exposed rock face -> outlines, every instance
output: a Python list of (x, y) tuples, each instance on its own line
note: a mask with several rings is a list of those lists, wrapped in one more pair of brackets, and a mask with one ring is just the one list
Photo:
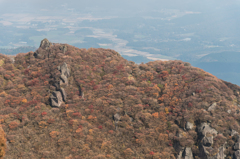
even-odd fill
[(67, 95), (64, 89), (65, 88), (60, 88), (60, 90), (62, 97), (63, 101), (66, 102), (66, 99)]
[(190, 147), (186, 147), (184, 150), (184, 151), (182, 155), (184, 159), (193, 159), (193, 156), (192, 151)]
[(234, 152), (234, 159), (240, 159), (240, 150), (238, 150)]
[(60, 77), (61, 81), (60, 80), (60, 84), (61, 86), (64, 82), (64, 84), (68, 84), (68, 81), (66, 76), (62, 74)]
[(61, 73), (60, 82), (55, 81), (53, 84), (56, 88), (56, 92), (55, 90), (50, 97), (51, 105), (53, 107), (60, 107), (63, 101), (66, 102), (67, 95), (64, 89), (64, 88), (59, 87), (64, 83), (66, 84), (68, 83), (68, 79), (66, 78), (70, 77), (70, 70), (68, 68), (66, 63), (64, 61), (63, 65), (57, 67), (57, 68)]
[(224, 146), (221, 146), (218, 150), (214, 151), (215, 150), (211, 147), (200, 146), (199, 149), (200, 153), (199, 157), (205, 159), (223, 159), (225, 158), (224, 151), (224, 149), (225, 151)]
[(120, 121), (121, 117), (117, 112), (113, 117), (113, 118), (115, 122), (114, 123), (117, 130), (117, 123)]
[(186, 122), (186, 126), (185, 126), (187, 130), (191, 130), (193, 128), (194, 124), (189, 122)]
[(198, 125), (198, 133), (199, 133), (204, 136), (206, 136), (207, 133), (214, 135), (217, 135), (217, 131), (209, 126), (207, 123), (202, 123), (202, 125), (201, 123), (199, 127)]
[(60, 85), (64, 83), (64, 84), (68, 84), (68, 79), (66, 78), (70, 77), (70, 72), (69, 68), (68, 68), (66, 63), (64, 62), (62, 66), (58, 66), (57, 68), (61, 73), (60, 80), (61, 78)]
[(202, 139), (200, 144), (199, 145), (199, 156), (200, 158), (209, 159), (224, 159), (225, 155), (224, 156), (225, 145), (222, 146), (217, 149), (213, 149), (215, 148), (211, 147), (212, 146), (214, 142), (213, 139), (218, 133), (215, 129), (211, 128), (207, 123), (203, 123), (199, 125), (197, 131), (198, 129), (198, 133)]
[(58, 70), (62, 73), (61, 74), (66, 76), (67, 78), (70, 77), (70, 70), (68, 68), (66, 63), (64, 62), (62, 66), (58, 66)]
[(63, 53), (64, 55), (67, 50), (67, 46), (65, 45), (62, 46), (61, 45), (59, 49), (63, 51)]
[(236, 131), (232, 129), (231, 132), (231, 136), (235, 136), (233, 135), (238, 134), (236, 135), (240, 134)]
[(61, 92), (59, 91), (54, 91), (50, 97), (51, 102), (51, 106), (54, 107), (60, 107), (63, 101)]
[(121, 117), (117, 112), (114, 116), (114, 120), (116, 121), (120, 121)]
[(202, 140), (203, 145), (206, 146), (211, 146), (213, 143), (213, 136), (205, 136)]
[[(179, 142), (175, 142), (173, 145), (173, 146), (175, 150), (178, 154), (177, 159), (182, 159), (184, 149), (185, 148), (181, 146)], [(179, 136), (179, 134), (176, 135)]]
[(42, 40), (40, 45), (40, 49), (41, 48), (45, 50), (51, 46), (53, 44), (47, 40), (49, 39), (47, 39), (46, 38)]
[(224, 159), (225, 157), (224, 150), (225, 152), (225, 146), (226, 145), (222, 146), (219, 148), (219, 152), (218, 152), (216, 157), (218, 158), (216, 159)]
[(217, 103), (215, 101), (208, 109), (208, 111), (215, 110), (217, 105)]
[(38, 50), (37, 49), (35, 53), (34, 51), (34, 57), (39, 59), (43, 59), (46, 58), (46, 55), (44, 55), (45, 53), (44, 54), (43, 50), (47, 50), (51, 45), (52, 47), (52, 43), (48, 41), (49, 40), (45, 38), (45, 39), (42, 40), (40, 46)]

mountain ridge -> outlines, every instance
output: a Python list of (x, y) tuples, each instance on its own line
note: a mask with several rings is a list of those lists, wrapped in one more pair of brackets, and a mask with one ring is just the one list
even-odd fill
[(138, 65), (121, 57), (116, 51), (108, 49), (81, 49), (65, 44), (55, 44), (43, 39), (39, 47), (35, 52), (21, 53), (16, 55), (13, 60), (7, 56), (0, 54), (0, 103), (0, 119), (2, 127), (6, 135), (6, 154), (4, 158), (64, 158), (68, 159), (79, 158), (136, 158), (162, 159), (167, 158), (218, 158), (218, 159), (239, 157), (240, 152), (238, 136), (240, 130), (239, 123), (240, 119), (239, 110), (239, 95), (240, 87), (219, 79), (211, 74), (180, 60), (168, 61), (153, 61)]

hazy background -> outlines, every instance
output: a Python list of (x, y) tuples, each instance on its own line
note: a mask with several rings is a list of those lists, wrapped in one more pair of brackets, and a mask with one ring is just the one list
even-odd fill
[(240, 53), (240, 0), (233, 0), (229, 1), (221, 0), (160, 0), (87, 0), (73, 0), (69, 3), (64, 0), (43, 0), (39, 1), (21, 0), (0, 0), (0, 53), (9, 54), (16, 54), (20, 52), (34, 51), (39, 45), (41, 40), (46, 38), (55, 43), (66, 43), (81, 48), (109, 48), (118, 51), (123, 57), (136, 63), (147, 62), (154, 60), (172, 60), (177, 59), (188, 62), (211, 73), (221, 79), (240, 85)]

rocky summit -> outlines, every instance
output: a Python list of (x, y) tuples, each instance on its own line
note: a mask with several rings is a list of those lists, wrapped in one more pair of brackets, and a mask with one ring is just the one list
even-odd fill
[(0, 157), (7, 159), (56, 159), (159, 159), (240, 159), (240, 128), (239, 124), (240, 118), (240, 98), (239, 93), (240, 87), (217, 78), (211, 74), (193, 66), (188, 63), (177, 60), (173, 61), (155, 61), (146, 63), (136, 64), (123, 58), (120, 54), (113, 50), (100, 48), (80, 49), (66, 44), (52, 43), (44, 38), (36, 52), (20, 53), (13, 57), (0, 54), (0, 120), (2, 129), (0, 131)]

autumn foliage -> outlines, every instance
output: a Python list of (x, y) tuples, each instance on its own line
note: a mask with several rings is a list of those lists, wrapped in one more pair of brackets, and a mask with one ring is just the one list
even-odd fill
[[(138, 158), (175, 159), (178, 154), (173, 146), (177, 143), (183, 146), (188, 146), (192, 148), (194, 157), (200, 155), (197, 146), (199, 142), (195, 129), (197, 124), (204, 122), (211, 122), (211, 127), (215, 129), (220, 133), (214, 139), (216, 148), (227, 142), (229, 148), (235, 142), (233, 137), (229, 137), (230, 130), (240, 131), (239, 123), (240, 119), (238, 104), (240, 100), (239, 93), (240, 87), (223, 81), (208, 73), (198, 68), (193, 67), (187, 63), (178, 60), (172, 61), (154, 61), (138, 65), (121, 57), (118, 52), (108, 49), (81, 49), (65, 44), (54, 44), (45, 49), (40, 48), (35, 52), (30, 52), (16, 55), (14, 64), (6, 55), (0, 54), (0, 58), (3, 62), (0, 67), (0, 120), (8, 142), (9, 148), (5, 155), (9, 158), (69, 158), (73, 159), (98, 158), (125, 158), (129, 159)], [(54, 81), (60, 80), (61, 76), (57, 68), (65, 61), (72, 72), (67, 83), (60, 86), (66, 90), (66, 101), (58, 108), (51, 108), (49, 98), (55, 89)], [(4, 155), (6, 143), (4, 137), (0, 139), (3, 146), (0, 150), (0, 155)], [(186, 131), (185, 126), (188, 121), (194, 124), (194, 129)], [(206, 110), (214, 102), (218, 103), (216, 109), (210, 112)], [(233, 153), (231, 149), (227, 149), (225, 153), (229, 156)], [(114, 118), (115, 113), (119, 115), (120, 119)], [(37, 59), (35, 53), (42, 54)], [(226, 112), (231, 109), (231, 113)]]

